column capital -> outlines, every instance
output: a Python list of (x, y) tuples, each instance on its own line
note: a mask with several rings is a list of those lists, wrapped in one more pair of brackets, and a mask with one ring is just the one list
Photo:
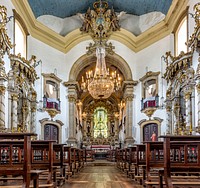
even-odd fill
[(186, 96), (184, 96), (186, 100), (189, 100), (191, 96), (191, 92), (188, 92), (184, 94)]
[(129, 101), (133, 101), (134, 95), (132, 94), (128, 94), (124, 96), (124, 97), (127, 103), (128, 100)]
[(200, 84), (199, 82), (196, 86), (197, 92), (199, 95), (200, 93)]
[(72, 94), (69, 94), (68, 97), (69, 102), (74, 102), (75, 104), (76, 100), (76, 96)]
[(6, 87), (4, 86), (0, 86), (0, 95), (4, 95), (5, 93)]
[(12, 93), (14, 94), (11, 94), (13, 100), (16, 101), (19, 99), (19, 95), (16, 93)]

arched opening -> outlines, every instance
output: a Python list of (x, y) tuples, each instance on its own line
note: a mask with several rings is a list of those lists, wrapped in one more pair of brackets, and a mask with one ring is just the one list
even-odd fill
[[(112, 72), (117, 72), (120, 76), (122, 78), (122, 82), (120, 90), (113, 92), (109, 98), (103, 99), (95, 99), (91, 96), (87, 90), (85, 91), (81, 89), (81, 85), (83, 76), (90, 70), (95, 68), (96, 58), (93, 53), (92, 55), (84, 55), (77, 60), (73, 65), (70, 71), (69, 81), (65, 83), (65, 86), (68, 87), (69, 111), (70, 118), (69, 121), (69, 136), (70, 144), (77, 142), (77, 145), (83, 142), (87, 145), (90, 144), (96, 143), (97, 135), (94, 135), (96, 123), (94, 120), (96, 111), (95, 110), (99, 108), (104, 108), (107, 114), (107, 119), (106, 123), (107, 129), (107, 133), (106, 138), (104, 143), (114, 144), (117, 139), (118, 142), (119, 132), (119, 122), (126, 116), (126, 112), (132, 110), (133, 94), (133, 88), (136, 83), (132, 79), (132, 73), (130, 68), (126, 61), (122, 58), (116, 54), (110, 55), (108, 53), (105, 59), (107, 68)], [(124, 126), (126, 127), (127, 131), (123, 133), (125, 135), (124, 138), (132, 139), (132, 118), (129, 119)], [(76, 122), (76, 118), (81, 123), (82, 129), (78, 128)], [(78, 131), (82, 131), (81, 139), (77, 140)], [(79, 101), (81, 104), (81, 109), (79, 104), (74, 101)], [(122, 100), (124, 105), (125, 106), (121, 107)], [(126, 106), (126, 105), (127, 102), (131, 104)], [(71, 115), (77, 116), (72, 118)], [(124, 109), (122, 114), (122, 108)], [(70, 138), (70, 134), (72, 135)]]

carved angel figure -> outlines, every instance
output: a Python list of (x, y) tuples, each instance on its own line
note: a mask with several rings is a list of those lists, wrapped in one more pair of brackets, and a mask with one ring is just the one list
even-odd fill
[(81, 19), (82, 21), (83, 19), (83, 23), (81, 28), (79, 29), (82, 31), (88, 33), (90, 28), (91, 28), (91, 11), (89, 7), (84, 17), (81, 13), (77, 13), (77, 14)]

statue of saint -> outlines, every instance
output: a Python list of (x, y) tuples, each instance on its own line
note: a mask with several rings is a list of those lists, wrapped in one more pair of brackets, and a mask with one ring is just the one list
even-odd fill
[(152, 141), (157, 141), (157, 137), (155, 132), (153, 131), (151, 138)]

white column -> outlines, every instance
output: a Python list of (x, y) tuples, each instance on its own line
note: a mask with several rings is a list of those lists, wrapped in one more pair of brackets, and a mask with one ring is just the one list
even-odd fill
[(17, 106), (18, 108), (17, 104), (18, 98), (18, 94), (12, 94), (12, 107), (13, 111), (12, 112), (12, 116), (10, 117), (13, 117), (12, 122), (12, 132), (16, 132), (17, 130), (18, 117), (17, 114)]
[(117, 114), (119, 113), (115, 114), (114, 123), (115, 121), (114, 133), (115, 131), (115, 139), (117, 139), (118, 141), (119, 135), (119, 114)]
[(132, 130), (134, 125), (133, 124), (133, 99), (134, 97), (133, 92), (133, 88), (135, 84), (136, 86), (136, 82), (133, 81), (125, 83), (124, 90), (124, 97), (126, 104), (125, 106), (126, 110), (126, 119), (125, 126), (126, 130), (125, 139), (125, 144), (127, 148), (128, 146), (133, 144), (134, 143), (133, 134)]
[(12, 105), (12, 96), (10, 92), (8, 92), (8, 117), (11, 117), (9, 118), (8, 119), (8, 128), (11, 132), (12, 126), (12, 107), (11, 109)]
[(174, 101), (173, 102), (173, 111), (175, 119), (175, 121), (173, 123), (173, 127), (172, 134), (174, 134), (174, 133), (178, 135), (182, 134), (181, 133), (180, 126), (180, 110), (179, 97), (175, 97)]
[(73, 141), (76, 137), (76, 129), (75, 114), (75, 103), (76, 101), (75, 96), (71, 96), (73, 95), (69, 96), (68, 95), (69, 107), (69, 139), (73, 139)]
[(86, 138), (87, 134), (86, 136), (87, 131), (87, 127), (86, 118), (82, 118), (83, 124), (83, 138)]
[(31, 107), (31, 121), (30, 132), (32, 133), (36, 133), (36, 107)]
[(172, 107), (171, 102), (168, 100), (166, 100), (166, 111), (167, 115), (166, 120), (166, 134), (172, 134), (172, 109), (171, 111)]
[(5, 86), (0, 86), (0, 129), (5, 129)]
[(193, 131), (189, 129), (191, 129), (191, 123), (192, 125), (191, 118), (191, 112), (192, 114), (191, 109), (191, 93), (189, 92), (187, 93), (185, 93), (185, 97), (186, 109), (186, 130), (189, 130), (187, 131), (191, 132)]
[(200, 131), (200, 84), (199, 82), (196, 86), (197, 90), (198, 100), (197, 106), (198, 104), (198, 117), (196, 118), (198, 118), (197, 122), (198, 120), (198, 131)]

